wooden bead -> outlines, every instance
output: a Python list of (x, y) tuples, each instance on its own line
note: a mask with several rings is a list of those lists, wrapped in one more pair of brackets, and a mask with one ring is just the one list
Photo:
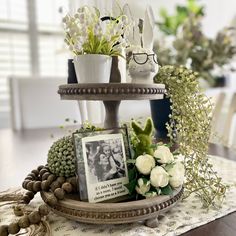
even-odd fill
[(41, 189), (44, 191), (48, 191), (50, 187), (50, 182), (47, 180), (45, 180), (41, 182)]
[(14, 214), (17, 216), (22, 216), (24, 214), (22, 208), (20, 206), (17, 206), (13, 207)]
[(60, 177), (57, 178), (57, 180), (61, 185), (66, 181), (65, 177), (60, 176)]
[(50, 211), (49, 208), (46, 204), (42, 204), (44, 205), (40, 205), (38, 211), (39, 209), (39, 213), (42, 217), (48, 215)]
[(11, 234), (16, 234), (20, 231), (20, 227), (19, 227), (18, 223), (11, 223), (10, 225), (9, 223), (8, 229), (8, 233)]
[(35, 180), (37, 179), (37, 177), (34, 173), (30, 173), (26, 176), (28, 177), (32, 177), (34, 181)]
[(18, 224), (20, 228), (28, 228), (30, 226), (30, 222), (28, 216), (29, 215), (26, 215), (22, 217), (18, 220)]
[(41, 181), (36, 181), (33, 185), (33, 191), (37, 192), (41, 190)]
[(68, 180), (65, 182), (69, 182), (72, 186), (73, 188), (73, 192), (74, 190), (76, 193), (77, 188), (77, 184), (76, 177), (71, 177), (66, 179)]
[(72, 185), (69, 183), (67, 182), (62, 185), (62, 189), (64, 189), (67, 193), (71, 193), (73, 188), (72, 189)]
[(77, 185), (76, 179), (75, 175), (74, 177), (70, 177), (66, 179), (66, 182), (68, 182), (73, 185)]
[(31, 191), (27, 191), (25, 195), (27, 195), (30, 199), (31, 201), (33, 199), (35, 194), (33, 194), (35, 193)]
[(47, 179), (50, 175), (52, 173), (48, 172), (45, 172), (42, 176), (41, 180), (42, 179), (43, 180), (47, 180)]
[(47, 179), (50, 183), (51, 184), (56, 178), (56, 176), (52, 174), (51, 173), (48, 177), (48, 179)]
[(41, 217), (38, 211), (33, 211), (35, 212), (30, 213), (28, 217), (31, 224), (36, 224), (40, 222), (41, 221)]
[(30, 181), (27, 185), (26, 189), (30, 191), (35, 191), (33, 189), (34, 181)]
[(22, 186), (25, 190), (27, 188), (27, 184), (31, 181), (29, 180), (24, 180), (23, 184), (22, 182)]
[(56, 188), (58, 189), (55, 189), (54, 194), (55, 195), (57, 199), (62, 200), (63, 200), (65, 196), (65, 192), (64, 189), (60, 188)]
[(49, 195), (45, 202), (49, 205), (53, 207), (54, 206), (57, 204), (57, 198), (53, 195), (55, 194), (50, 194), (52, 195)]
[(32, 200), (28, 197), (30, 196), (25, 195), (24, 197), (23, 195), (23, 200), (25, 204), (27, 204)]
[(7, 225), (4, 225), (0, 226), (0, 236), (8, 236), (9, 235), (8, 230), (8, 226)]
[(36, 178), (39, 174), (39, 171), (36, 169), (35, 169), (30, 172), (34, 174), (35, 174)]
[(40, 170), (44, 168), (44, 165), (41, 165), (37, 167), (37, 169), (40, 173)]
[(60, 188), (60, 186), (61, 186), (59, 182), (55, 181), (54, 180), (50, 186), (50, 188), (54, 193), (55, 189)]
[(45, 168), (43, 168), (39, 171), (39, 175), (42, 177), (44, 173), (48, 172), (49, 171)]
[(34, 180), (32, 176), (28, 176), (24, 179), (26, 180), (33, 181)]

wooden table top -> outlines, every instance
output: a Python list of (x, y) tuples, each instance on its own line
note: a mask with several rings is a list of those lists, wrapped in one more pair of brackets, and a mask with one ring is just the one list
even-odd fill
[[(14, 132), (11, 130), (0, 130), (0, 191), (6, 190), (7, 188), (21, 186), (22, 181), (27, 174), (34, 168), (41, 164), (45, 164), (47, 160), (47, 152), (53, 141), (65, 133), (65, 131), (53, 128), (55, 129), (45, 129), (29, 130), (18, 132)], [(183, 234), (185, 236), (232, 236), (236, 235), (236, 212), (235, 212), (212, 222)], [(236, 154), (228, 149), (222, 146), (211, 144), (209, 151), (210, 154), (221, 156), (236, 161)], [(56, 138), (50, 138), (52, 133)]]

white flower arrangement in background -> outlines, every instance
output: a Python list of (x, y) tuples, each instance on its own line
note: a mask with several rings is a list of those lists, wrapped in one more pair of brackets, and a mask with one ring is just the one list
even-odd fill
[(168, 146), (164, 145), (157, 145), (153, 155), (145, 154), (138, 156), (135, 161), (135, 167), (130, 171), (134, 172), (130, 174), (135, 178), (130, 181), (128, 188), (132, 190), (134, 185), (137, 194), (147, 198), (159, 195), (170, 195), (174, 189), (182, 186), (184, 182), (185, 176), (185, 170), (184, 166), (183, 161), (180, 160), (179, 156), (172, 154)]
[(77, 10), (77, 12), (73, 15), (67, 14), (63, 19), (64, 26), (66, 35), (65, 37), (65, 41), (69, 48), (71, 52), (76, 55), (87, 54), (100, 54), (112, 56), (121, 56), (122, 51), (126, 46), (128, 42), (125, 37), (127, 35), (130, 28), (129, 23), (127, 16), (123, 15), (111, 20), (102, 21), (100, 18), (100, 12), (96, 7), (83, 6)]

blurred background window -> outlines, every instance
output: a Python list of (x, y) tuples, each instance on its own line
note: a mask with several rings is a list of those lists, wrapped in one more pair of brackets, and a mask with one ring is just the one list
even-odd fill
[(68, 11), (69, 0), (12, 0), (0, 0), (0, 84), (0, 128), (5, 128), (10, 127), (10, 101), (8, 83), (8, 78), (13, 75), (25, 77), (58, 76), (66, 76), (67, 70), (67, 61), (68, 55), (63, 48), (64, 48), (61, 20), (63, 13)]

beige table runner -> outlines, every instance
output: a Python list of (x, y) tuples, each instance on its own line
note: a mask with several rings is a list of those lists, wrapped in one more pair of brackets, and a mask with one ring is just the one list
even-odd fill
[[(92, 235), (101, 236), (107, 235), (120, 236), (143, 236), (147, 235), (150, 236), (155, 235), (166, 236), (179, 235), (192, 229), (207, 223), (230, 213), (236, 211), (236, 162), (215, 156), (211, 156), (211, 161), (215, 169), (223, 179), (225, 183), (229, 184), (231, 186), (227, 193), (223, 206), (219, 210), (213, 209), (208, 211), (202, 208), (199, 199), (195, 196), (191, 196), (187, 199), (179, 203), (178, 205), (168, 212), (160, 216), (159, 223), (159, 227), (153, 229), (145, 226), (140, 222), (132, 224), (114, 225), (96, 225), (86, 224), (68, 220), (64, 217), (60, 217), (52, 213), (48, 216), (48, 220), (39, 226), (37, 227), (33, 227), (29, 230), (25, 231), (23, 235), (38, 235), (69, 236), (88, 236)], [(12, 207), (14, 203), (10, 202), (0, 202), (0, 225), (9, 223), (16, 218), (13, 213)], [(37, 207), (42, 201), (38, 195), (30, 204), (28, 209), (31, 210)], [(0, 199), (3, 194), (7, 192), (0, 194)]]

